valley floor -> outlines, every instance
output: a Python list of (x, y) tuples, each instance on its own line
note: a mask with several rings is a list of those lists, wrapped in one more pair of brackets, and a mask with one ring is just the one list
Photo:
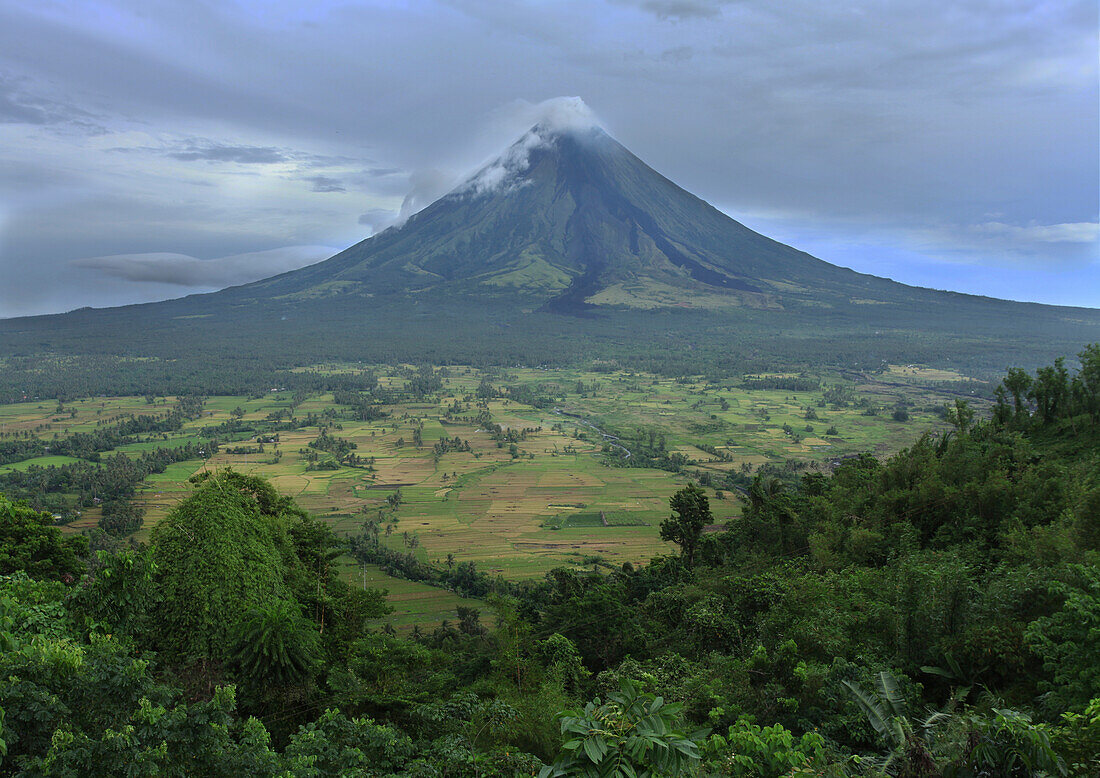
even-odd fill
[[(341, 394), (298, 395), (275, 388), (260, 397), (214, 396), (205, 399), (200, 415), (171, 432), (145, 434), (100, 456), (140, 457), (145, 452), (191, 444), (203, 454), (171, 464), (143, 479), (132, 501), (145, 515), (133, 539), (147, 542), (151, 529), (192, 491), (188, 479), (201, 470), (231, 469), (261, 476), (342, 534), (360, 534), (375, 526), (383, 545), (437, 564), (475, 563), (480, 571), (514, 580), (537, 577), (556, 567), (609, 568), (645, 561), (672, 548), (659, 538), (658, 525), (668, 514), (668, 497), (691, 480), (707, 488), (719, 524), (740, 513), (739, 490), (761, 469), (789, 479), (806, 470), (829, 470), (845, 458), (867, 451), (884, 457), (910, 444), (925, 430), (943, 428), (942, 407), (961, 395), (973, 398), (976, 384), (955, 373), (898, 365), (872, 375), (758, 375), (711, 381), (633, 373), (524, 368), (485, 372), (469, 367), (436, 369), (429, 393), (409, 392), (416, 377), (413, 368), (324, 363), (300, 370), (373, 383), (379, 400), (369, 421)], [(65, 402), (0, 405), (0, 441), (31, 437), (47, 441), (108, 428), (134, 415), (166, 413), (176, 398), (98, 397)], [(399, 609), (392, 621), (401, 628), (453, 619), (461, 597), (356, 567), (346, 576), (388, 588)], [(69, 494), (72, 514), (56, 506), (71, 532), (91, 531), (101, 520), (100, 500), (78, 507)], [(67, 465), (80, 459), (46, 454), (0, 466), (0, 482), (6, 472)], [(202, 450), (214, 438), (217, 452)]]

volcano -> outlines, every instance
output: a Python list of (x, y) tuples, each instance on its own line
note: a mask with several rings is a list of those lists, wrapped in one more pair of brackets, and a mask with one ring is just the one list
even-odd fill
[(660, 175), (593, 123), (541, 122), (459, 186), (407, 220), (314, 265), (214, 293), (149, 304), (0, 321), (0, 357), (21, 354), (106, 354), (165, 359), (199, 359), (198, 374), (213, 357), (235, 366), (246, 356), (255, 364), (306, 365), (325, 359), (482, 364), (574, 364), (579, 358), (617, 360), (647, 368), (688, 372), (817, 364), (866, 367), (891, 362), (918, 362), (1002, 371), (1007, 365), (1036, 366), (1100, 340), (1100, 310), (1021, 303), (914, 287), (841, 268), (756, 233)]
[(578, 315), (609, 307), (643, 308), (676, 307), (778, 309), (809, 304), (818, 307), (858, 299), (878, 302), (911, 298), (915, 289), (834, 266), (756, 233), (654, 171), (599, 127), (561, 128), (541, 123), (450, 193), (397, 227), (365, 240), (326, 261), (237, 289), (233, 297), (301, 299), (327, 295), (387, 295), (412, 293), (523, 298), (536, 310)]

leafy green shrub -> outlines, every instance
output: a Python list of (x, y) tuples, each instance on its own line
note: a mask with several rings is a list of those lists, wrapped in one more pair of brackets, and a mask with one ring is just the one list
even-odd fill
[(267, 483), (228, 472), (211, 477), (199, 484), (194, 493), (171, 511), (153, 530), (153, 560), (156, 566), (156, 586), (161, 602), (159, 630), (161, 647), (174, 658), (186, 660), (228, 659), (231, 629), (249, 609), (274, 599), (289, 599), (286, 561), (293, 553), (278, 496)]
[(742, 719), (728, 729), (726, 735), (713, 734), (704, 744), (702, 750), (706, 766), (722, 775), (734, 776), (738, 778), (779, 778), (797, 770), (823, 767), (827, 762), (824, 737), (816, 732), (807, 732), (797, 739), (792, 732), (779, 725), (761, 727)]
[(1033, 650), (1043, 658), (1044, 669), (1051, 675), (1051, 681), (1044, 684), (1047, 705), (1055, 710), (1081, 711), (1100, 688), (1100, 571), (1095, 566), (1075, 565), (1070, 568), (1072, 578), (1070, 582), (1052, 582), (1048, 587), (1050, 592), (1062, 598), (1062, 606), (1058, 611), (1033, 621), (1026, 630), (1026, 637)]
[(404, 767), (412, 758), (415, 752), (411, 740), (398, 730), (378, 724), (368, 718), (349, 718), (337, 710), (329, 709), (317, 721), (304, 726), (292, 737), (285, 751), (285, 765), (290, 774), (300, 778), (321, 778), (325, 776), (391, 774)]
[(982, 776), (1000, 776), (1004, 778), (1031, 778), (1038, 775), (1063, 776), (1068, 774), (1064, 764), (1052, 748), (1048, 727), (1034, 724), (1027, 715), (1012, 710), (994, 709), (992, 718), (972, 716), (966, 719), (969, 726), (963, 755), (945, 767), (943, 773), (946, 778), (978, 778)]
[(1091, 700), (1083, 713), (1065, 713), (1059, 726), (1052, 728), (1051, 735), (1052, 744), (1057, 752), (1063, 756), (1068, 765), (1072, 775), (1100, 775), (1100, 696)]
[(562, 753), (554, 763), (540, 771), (540, 778), (557, 778), (561, 776), (583, 776), (587, 778), (640, 778), (652, 776), (685, 774), (698, 765), (701, 758), (698, 743), (704, 735), (702, 731), (687, 735), (676, 728), (682, 707), (678, 704), (667, 704), (663, 698), (642, 692), (634, 682), (622, 678), (620, 691), (609, 694), (606, 703), (597, 698), (587, 704), (583, 711), (566, 711), (559, 715), (562, 734), (573, 735), (562, 747)]

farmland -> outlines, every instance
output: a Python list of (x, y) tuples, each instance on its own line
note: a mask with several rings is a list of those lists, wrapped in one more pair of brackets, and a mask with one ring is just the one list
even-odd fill
[[(198, 471), (228, 468), (269, 478), (276, 488), (344, 535), (375, 531), (381, 544), (437, 564), (474, 563), (479, 571), (512, 579), (534, 578), (559, 565), (580, 568), (638, 563), (672, 549), (659, 538), (659, 524), (668, 512), (668, 497), (691, 480), (706, 487), (717, 523), (739, 514), (738, 491), (756, 472), (793, 480), (803, 471), (828, 470), (844, 457), (867, 452), (883, 457), (904, 448), (925, 430), (945, 428), (943, 405), (976, 390), (958, 374), (894, 365), (875, 375), (755, 375), (720, 381), (608, 371), (519, 368), (486, 372), (469, 367), (425, 368), (323, 364), (307, 370), (362, 381), (364, 392), (297, 394), (276, 387), (261, 396), (213, 396), (204, 398), (200, 414), (171, 430), (138, 435), (100, 456), (138, 457), (158, 449), (194, 444), (201, 455), (172, 463), (142, 479), (131, 501), (145, 513), (133, 539), (147, 542), (151, 528), (190, 492), (189, 478)], [(45, 443), (105, 428), (138, 414), (167, 414), (177, 400), (171, 397), (98, 397), (62, 402), (0, 405), (0, 441), (37, 439)], [(350, 580), (391, 589), (391, 596), (405, 603), (392, 618), (401, 627), (451, 618), (460, 601), (456, 594), (390, 578), (374, 568), (347, 570)], [(64, 517), (69, 532), (89, 531), (100, 522), (99, 499), (73, 493), (73, 513)], [(44, 451), (42, 455), (0, 466), (0, 492), (6, 473), (82, 461)]]

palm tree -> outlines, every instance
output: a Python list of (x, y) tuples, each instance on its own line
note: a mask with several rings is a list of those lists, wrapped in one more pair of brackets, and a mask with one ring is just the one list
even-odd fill
[(320, 651), (320, 638), (312, 625), (304, 619), (295, 605), (285, 600), (278, 600), (265, 607), (250, 609), (236, 629), (232, 658), (246, 678), (258, 687), (274, 683), (280, 685), (297, 683), (308, 679), (313, 674), (317, 657)]

